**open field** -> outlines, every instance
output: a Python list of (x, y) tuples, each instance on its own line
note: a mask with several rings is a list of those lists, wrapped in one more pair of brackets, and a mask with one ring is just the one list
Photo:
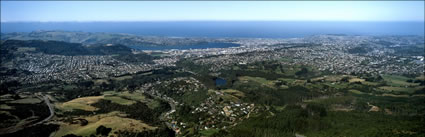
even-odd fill
[(93, 80), (94, 84), (99, 85), (103, 83), (109, 84), (108, 80), (102, 79), (95, 79), (97, 80)]
[(411, 88), (399, 87), (385, 86), (380, 87), (378, 88), (389, 92), (400, 92), (409, 93), (413, 93), (415, 90), (415, 88)]
[(123, 92), (119, 92), (121, 93), (117, 94), (118, 96), (133, 100), (136, 101), (145, 102), (148, 100), (146, 100), (147, 98), (141, 93), (133, 92), (135, 93)]
[(353, 78), (349, 79), (350, 84), (351, 83), (354, 82), (364, 82), (365, 80), (364, 79), (356, 78)]
[(403, 76), (391, 75), (384, 75), (382, 76), (387, 83), (388, 85), (393, 86), (398, 86), (402, 87), (407, 86), (417, 86), (420, 84), (418, 83), (413, 83), (405, 82), (410, 79), (408, 78)]
[(6, 104), (0, 104), (0, 109), (6, 109), (4, 110), (10, 109), (14, 109), (14, 107), (12, 106), (10, 106)]
[(112, 96), (106, 95), (103, 99), (112, 101), (112, 102), (123, 105), (131, 105), (137, 102), (135, 102), (135, 101), (122, 98), (118, 96)]
[(414, 79), (421, 80), (425, 80), (425, 75), (421, 75), (417, 77)]
[(75, 109), (78, 109), (88, 111), (94, 111), (98, 109), (90, 105), (94, 103), (95, 103), (101, 99), (105, 98), (103, 97), (105, 96), (91, 96), (89, 97), (85, 97), (79, 98), (63, 103), (59, 103), (55, 104), (56, 107), (61, 110), (67, 111), (71, 111)]
[(385, 93), (383, 94), (382, 95), (382, 96), (386, 96), (395, 97), (401, 97), (406, 98), (410, 96), (408, 95), (398, 95)]
[(31, 97), (30, 98), (26, 98), (12, 101), (7, 102), (10, 103), (26, 104), (36, 104), (42, 102), (40, 99)]
[(102, 125), (108, 128), (112, 128), (112, 131), (110, 133), (111, 136), (115, 131), (121, 130), (122, 131), (128, 131), (139, 132), (147, 130), (153, 130), (157, 127), (153, 127), (146, 124), (140, 121), (128, 118), (124, 118), (121, 116), (126, 115), (120, 112), (112, 112), (110, 113), (91, 116), (85, 117), (80, 117), (78, 118), (84, 119), (88, 121), (88, 124), (84, 126), (77, 124), (61, 123), (60, 129), (53, 135), (59, 137), (60, 137), (67, 134), (73, 134), (83, 136), (89, 136), (96, 133), (96, 128), (97, 128), (101, 125)]
[(219, 132), (219, 129), (210, 129), (206, 130), (203, 130), (199, 131), (201, 135), (202, 134), (204, 136), (208, 136), (206, 137), (213, 135), (215, 133)]
[(340, 75), (326, 75), (328, 76), (324, 76), (316, 78), (311, 79), (311, 81), (321, 81), (334, 82), (341, 81), (342, 78), (346, 76)]
[(349, 90), (348, 91), (355, 94), (364, 94), (364, 93), (358, 90), (353, 89), (351, 89)]
[(271, 81), (261, 77), (253, 77), (247, 76), (246, 76), (239, 77), (239, 80), (242, 81), (251, 81), (259, 83), (264, 86), (271, 87), (271, 88), (275, 88), (274, 86), (274, 84), (275, 86), (274, 81)]
[(147, 100), (147, 98), (141, 93), (118, 92), (113, 91), (105, 91), (102, 96), (93, 96), (78, 98), (67, 102), (61, 103), (57, 103), (55, 104), (56, 108), (57, 108), (64, 111), (71, 111), (75, 109), (78, 109), (88, 111), (94, 111), (98, 109), (92, 106), (90, 105), (97, 102), (101, 99), (109, 100), (115, 103), (123, 105), (130, 105), (136, 103), (136, 101), (139, 101), (145, 103), (151, 108), (155, 108), (158, 104), (158, 102), (151, 100)]
[(226, 94), (229, 94), (240, 98), (245, 96), (243, 92), (237, 90), (231, 89), (225, 89), (227, 90), (222, 90), (220, 91)]
[(157, 107), (159, 104), (159, 102), (157, 101), (146, 98), (146, 96), (139, 92), (135, 92), (131, 93), (127, 91), (121, 92), (109, 91), (105, 91), (107, 92), (103, 92), (103, 94), (105, 97), (105, 99), (113, 101), (115, 103), (121, 104), (124, 105), (130, 105), (136, 103), (135, 101), (138, 101), (147, 104), (149, 108), (153, 109)]

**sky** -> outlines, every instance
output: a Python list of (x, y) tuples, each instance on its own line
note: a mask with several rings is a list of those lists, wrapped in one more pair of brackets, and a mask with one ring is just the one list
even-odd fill
[(197, 1), (127, 1), (58, 1), (1, 1), (1, 22), (56, 22), (79, 21), (83, 22), (100, 21), (424, 21), (424, 1), (322, 1), (302, 1), (298, 2), (292, 1), (206, 1)]

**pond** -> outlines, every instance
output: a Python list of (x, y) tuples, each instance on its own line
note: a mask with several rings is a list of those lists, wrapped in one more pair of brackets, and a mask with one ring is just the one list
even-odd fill
[(215, 81), (215, 85), (218, 86), (222, 86), (226, 85), (226, 82), (228, 82), (224, 79), (220, 78), (216, 78)]

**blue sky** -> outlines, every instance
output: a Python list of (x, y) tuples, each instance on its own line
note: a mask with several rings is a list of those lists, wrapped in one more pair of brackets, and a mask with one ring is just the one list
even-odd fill
[(354, 1), (303, 1), (299, 2), (289, 1), (208, 1), (204, 2), (198, 1), (186, 1), (182, 2), (162, 1), (155, 2), (151, 1), (90, 1), (88, 2), (80, 1), (1, 1), (1, 22), (8, 22), (33, 21), (41, 22), (84, 21), (194, 21), (192, 20), (200, 21), (205, 20), (212, 21), (216, 20), (237, 21), (246, 21), (244, 20), (257, 21), (424, 21), (424, 1)]

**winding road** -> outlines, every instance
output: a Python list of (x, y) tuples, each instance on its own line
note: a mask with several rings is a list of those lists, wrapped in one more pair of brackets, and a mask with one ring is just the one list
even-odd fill
[(38, 122), (32, 125), (32, 126), (36, 125), (41, 124), (51, 119), (54, 115), (54, 107), (50, 102), (49, 98), (47, 96), (43, 95), (42, 94), (42, 98), (39, 99), (43, 99), (47, 106), (49, 107), (50, 115), (46, 118), (41, 121)]
[(14, 126), (2, 129), (0, 129), (0, 136), (4, 134), (13, 133), (23, 129), (29, 127), (35, 126), (43, 123), (51, 119), (54, 115), (54, 107), (50, 102), (49, 98), (47, 96), (43, 95), (35, 95), (39, 98), (44, 101), (49, 108), (50, 114), (48, 117), (36, 123), (32, 124), (31, 125), (31, 121), (26, 121), (20, 124), (18, 124)]

